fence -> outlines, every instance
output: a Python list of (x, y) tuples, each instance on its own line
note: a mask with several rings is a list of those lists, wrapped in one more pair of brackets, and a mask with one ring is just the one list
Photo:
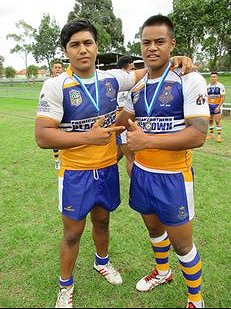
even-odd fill
[(39, 94), (40, 91), (42, 86), (42, 82), (30, 83), (8, 83), (0, 84), (0, 98), (10, 99), (14, 98), (15, 99), (25, 99), (38, 100)]
[(231, 103), (223, 103), (222, 107), (221, 108), (221, 113), (225, 115), (230, 115), (231, 113)]

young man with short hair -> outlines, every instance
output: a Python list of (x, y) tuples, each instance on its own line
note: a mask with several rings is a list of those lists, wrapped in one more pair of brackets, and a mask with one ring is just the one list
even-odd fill
[(222, 142), (221, 133), (222, 135), (221, 114), (221, 108), (225, 98), (225, 88), (223, 84), (219, 82), (218, 81), (218, 73), (216, 72), (211, 72), (210, 77), (210, 82), (207, 87), (208, 96), (208, 100), (210, 111), (209, 133), (211, 133), (207, 136), (207, 140), (212, 139), (214, 139), (214, 120), (216, 124), (217, 134), (217, 142)]
[(127, 126), (127, 143), (130, 150), (135, 151), (135, 159), (131, 173), (130, 194), (129, 202), (132, 209), (140, 213), (148, 231), (156, 263), (155, 267), (150, 274), (137, 281), (136, 289), (141, 292), (148, 291), (160, 285), (171, 281), (173, 276), (169, 264), (169, 251), (172, 244), (177, 255), (188, 292), (187, 308), (201, 308), (205, 306), (201, 293), (201, 281), (202, 263), (197, 249), (192, 240), (192, 221), (194, 214), (193, 182), (192, 159), (190, 149), (200, 147), (205, 141), (208, 124), (209, 110), (206, 98), (206, 83), (203, 77), (196, 71), (180, 77), (176, 71), (170, 71), (170, 55), (175, 46), (174, 26), (167, 16), (157, 15), (149, 18), (142, 26), (141, 43), (142, 56), (148, 71), (146, 75), (131, 91), (130, 99), (118, 117), (117, 125)]

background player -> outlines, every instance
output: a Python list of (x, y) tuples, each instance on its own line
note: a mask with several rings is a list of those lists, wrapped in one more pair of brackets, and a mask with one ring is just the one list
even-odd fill
[[(62, 61), (58, 60), (54, 60), (53, 65), (52, 63), (51, 76), (54, 77), (55, 77), (61, 74), (64, 70)], [(55, 169), (58, 170), (60, 169), (60, 162), (59, 149), (53, 149), (54, 158), (55, 162)]]
[(217, 132), (217, 142), (222, 142), (221, 133), (222, 135), (221, 114), (221, 107), (224, 101), (225, 97), (225, 88), (223, 84), (219, 82), (218, 81), (218, 73), (216, 72), (211, 72), (210, 78), (210, 82), (207, 87), (208, 96), (208, 100), (210, 111), (209, 134), (206, 139), (208, 140), (210, 139), (214, 139), (214, 120), (215, 120)]
[[(118, 162), (125, 154), (126, 160), (126, 167), (128, 175), (130, 176), (132, 166), (134, 158), (134, 154), (128, 149), (127, 144), (126, 135), (126, 131), (125, 131), (116, 136), (117, 152), (117, 156)], [(116, 67), (117, 69), (121, 69), (125, 71), (125, 72), (129, 72), (133, 70), (135, 70), (135, 68), (132, 57), (128, 56), (122, 56), (118, 61)], [(128, 95), (128, 91), (118, 92), (117, 102), (118, 106), (118, 115), (124, 107), (127, 100)]]

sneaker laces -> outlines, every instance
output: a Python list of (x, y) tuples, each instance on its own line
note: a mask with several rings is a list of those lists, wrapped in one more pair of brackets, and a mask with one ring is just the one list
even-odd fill
[(150, 274), (145, 277), (145, 281), (147, 282), (153, 280), (151, 279), (155, 279), (158, 274), (158, 273), (157, 269), (155, 269), (150, 273), (152, 274)]
[(66, 303), (69, 303), (69, 299), (70, 297), (69, 290), (71, 289), (67, 288), (60, 288), (59, 294), (58, 296), (58, 300), (60, 304), (64, 307), (65, 304), (66, 306)]
[(114, 275), (117, 275), (118, 273), (116, 269), (109, 263), (111, 262), (109, 262), (105, 265), (106, 267), (109, 271), (111, 273)]

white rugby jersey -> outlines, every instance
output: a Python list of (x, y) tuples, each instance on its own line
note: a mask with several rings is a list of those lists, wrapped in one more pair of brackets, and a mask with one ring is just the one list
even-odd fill
[[(193, 117), (209, 117), (209, 109), (207, 101), (207, 89), (205, 80), (198, 72), (192, 72), (181, 77), (175, 73), (170, 71), (164, 82), (151, 112), (150, 116), (148, 116), (144, 99), (145, 89), (145, 83), (147, 79), (147, 75), (131, 90), (130, 97), (125, 106), (125, 110), (134, 113), (137, 122), (146, 134), (170, 134), (176, 132), (185, 128), (185, 119)], [(192, 166), (191, 154), (190, 150), (170, 151), (155, 149), (145, 149), (136, 153), (135, 157), (135, 161), (147, 168), (172, 171), (185, 171)], [(148, 80), (146, 86), (147, 98), (147, 102), (150, 103), (160, 78)]]
[[(122, 70), (111, 70), (105, 71), (97, 70), (98, 79), (99, 105), (99, 112), (98, 112), (83, 88), (77, 80), (73, 77), (73, 73), (70, 66), (67, 71), (54, 78), (47, 80), (43, 86), (40, 95), (40, 100), (38, 108), (37, 117), (48, 117), (59, 123), (59, 128), (68, 132), (84, 132), (90, 130), (96, 120), (100, 116), (105, 116), (104, 128), (115, 124), (116, 117), (117, 97), (119, 91), (125, 91), (131, 89), (135, 83), (135, 73), (128, 74)], [(116, 154), (116, 144), (114, 138), (110, 143), (104, 146), (90, 145), (83, 145), (70, 149), (63, 149), (61, 152), (61, 159), (62, 163), (61, 172), (65, 169), (94, 169), (103, 168), (117, 163)], [(82, 79), (92, 97), (96, 100), (95, 78)]]

